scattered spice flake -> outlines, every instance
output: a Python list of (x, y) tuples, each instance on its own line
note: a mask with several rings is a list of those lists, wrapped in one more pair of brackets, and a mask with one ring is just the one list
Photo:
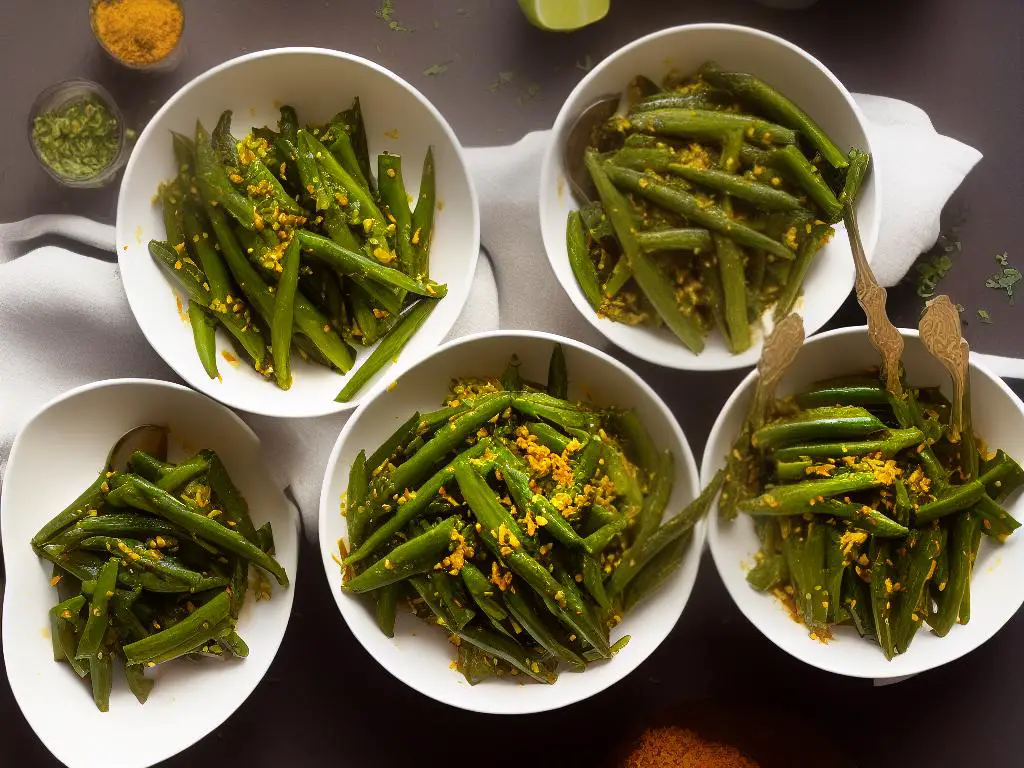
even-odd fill
[(392, 31), (409, 33), (414, 31), (413, 28), (402, 25), (398, 20), (394, 19), (394, 15), (393, 0), (382, 0), (381, 7), (376, 11), (376, 15), (388, 24), (388, 26)]
[(594, 64), (592, 57), (588, 54), (581, 60), (575, 63), (576, 68), (584, 72), (589, 72), (593, 68)]
[(980, 321), (985, 324), (991, 324), (993, 323), (992, 319), (987, 310), (983, 309), (978, 309), (977, 312)]
[(1021, 271), (1014, 267), (1008, 266), (1008, 258), (1005, 252), (995, 257), (998, 264), (1002, 267), (1001, 271), (990, 278), (986, 280), (985, 286), (1000, 291), (1005, 291), (1011, 305), (1014, 304), (1013, 286), (1024, 278)]
[(177, 311), (182, 322), (189, 323), (190, 325), (190, 319), (184, 307), (182, 299), (179, 295), (175, 294), (176, 305)]
[(222, 357), (228, 362), (228, 364), (234, 367), (237, 367), (241, 364), (237, 357), (224, 349), (221, 353)]
[(393, 140), (399, 140), (399, 130), (396, 128), (389, 131), (384, 132), (384, 136)]
[(953, 265), (951, 255), (961, 251), (962, 245), (956, 235), (956, 228), (951, 228), (951, 234), (941, 233), (933, 247), (919, 258), (916, 268), (916, 292), (922, 298), (929, 298), (934, 296), (937, 285), (946, 276)]
[(445, 74), (449, 69), (449, 62), (438, 64), (433, 64), (422, 71), (423, 76), (439, 76)]
[(530, 83), (520, 94), (518, 98), (518, 103), (521, 105), (532, 100), (538, 96), (541, 90), (541, 86), (536, 83)]
[(514, 79), (514, 71), (499, 71), (497, 75), (497, 79), (486, 87), (490, 91), (495, 92), (500, 90)]

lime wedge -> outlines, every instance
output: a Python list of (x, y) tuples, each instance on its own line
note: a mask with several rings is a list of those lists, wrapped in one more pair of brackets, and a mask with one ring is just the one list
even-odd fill
[(611, 0), (519, 0), (520, 6), (531, 23), (538, 28), (549, 31), (570, 31), (578, 29), (602, 19), (608, 12)]

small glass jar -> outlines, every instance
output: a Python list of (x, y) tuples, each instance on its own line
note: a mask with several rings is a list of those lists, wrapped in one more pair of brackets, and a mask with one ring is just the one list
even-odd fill
[(164, 55), (159, 58), (147, 63), (141, 63), (125, 59), (112, 50), (98, 32), (96, 21), (96, 11), (99, 6), (114, 3), (128, 3), (132, 0), (90, 0), (89, 16), (90, 20), (90, 27), (97, 42), (107, 55), (112, 59), (123, 66), (137, 71), (158, 73), (167, 72), (174, 69), (183, 57), (184, 17), (184, 8), (180, 0), (167, 0), (177, 7), (181, 15), (181, 28), (172, 48)]
[[(78, 79), (61, 82), (46, 89), (37, 98), (30, 112), (28, 124), (29, 142), (40, 165), (57, 181), (67, 186), (85, 188), (103, 186), (111, 181), (125, 164), (129, 153), (123, 117), (113, 98), (101, 85), (91, 81)], [(35, 138), (36, 118), (55, 111), (75, 101), (92, 98), (102, 102), (114, 119), (117, 131), (115, 152), (109, 162), (89, 177), (75, 177), (64, 175), (48, 163)]]

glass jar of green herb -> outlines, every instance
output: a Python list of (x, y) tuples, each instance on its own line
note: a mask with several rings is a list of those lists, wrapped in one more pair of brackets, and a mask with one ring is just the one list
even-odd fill
[(65, 185), (77, 187), (99, 187), (111, 181), (127, 159), (125, 131), (121, 114), (109, 93), (97, 83), (85, 80), (71, 80), (54, 85), (40, 94), (31, 112), (28, 129), (30, 143), (39, 162), (52, 177)]

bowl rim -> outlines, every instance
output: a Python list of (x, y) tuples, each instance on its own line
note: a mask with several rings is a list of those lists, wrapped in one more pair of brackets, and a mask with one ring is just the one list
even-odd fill
[[(726, 23), (710, 22), (671, 26), (645, 35), (617, 49), (595, 65), (580, 81), (565, 99), (552, 127), (552, 139), (542, 159), (538, 199), (543, 203), (547, 191), (556, 183), (554, 177), (556, 168), (561, 168), (561, 138), (575, 113), (570, 114), (570, 106), (610, 64), (659, 39), (692, 32), (721, 31), (756, 37), (769, 41), (799, 55), (821, 72), (844, 99), (865, 138), (866, 151), (875, 156), (867, 119), (853, 95), (828, 67), (806, 50), (780, 36), (749, 26)], [(616, 341), (605, 331), (607, 325), (587, 306), (577, 300), (567, 283), (555, 272), (556, 278), (570, 301), (592, 326), (610, 343), (647, 362), (671, 369), (701, 372), (735, 370), (747, 367), (752, 363), (737, 363), (739, 355), (730, 355), (718, 363), (693, 364), (703, 356), (693, 354), (680, 343), (679, 354), (666, 359), (648, 352), (644, 346), (627, 348)], [(875, 172), (870, 175), (874, 185), (873, 226), (864, 243), (869, 262), (878, 244), (883, 193), (879, 174)], [(541, 232), (545, 252), (554, 272), (555, 263), (563, 260), (564, 234), (559, 248), (552, 247), (541, 216)]]
[[(338, 567), (331, 548), (337, 545), (328, 533), (329, 520), (338, 513), (337, 505), (329, 496), (333, 476), (338, 472), (340, 455), (351, 433), (375, 401), (386, 393), (387, 387), (377, 387), (342, 429), (330, 453), (322, 482), (318, 518), (319, 547), (325, 576), (341, 617), (351, 633), (370, 657), (395, 679), (429, 698), (455, 708), (484, 714), (513, 715), (533, 714), (568, 707), (595, 696), (629, 676), (654, 653), (675, 629), (691, 597), (699, 575), (699, 565), (672, 622), (650, 653), (628, 668), (623, 664), (621, 673), (610, 678), (604, 685), (581, 696), (562, 702), (550, 701), (544, 696), (523, 697), (524, 704), (513, 709), (507, 706), (500, 711), (483, 703), (473, 707), (472, 703), (455, 700), (416, 678), (409, 679), (398, 675), (375, 654), (366, 634), (355, 630), (348, 622), (347, 611), (351, 609), (352, 598), (333, 586)], [(628, 366), (605, 352), (578, 340), (548, 332), (522, 329), (499, 330), (480, 332), (456, 338), (440, 346), (400, 373), (399, 377), (414, 374), (416, 368), (456, 347), (488, 340), (538, 339), (571, 347), (591, 355), (623, 372), (631, 382), (647, 395), (666, 418), (675, 439), (682, 447), (682, 455), (677, 462), (678, 472), (685, 476), (699, 495), (701, 489), (699, 472), (692, 450), (681, 425), (659, 394), (637, 373)], [(688, 556), (699, 560), (704, 551), (707, 532), (706, 517), (696, 524)], [(548, 687), (538, 686), (536, 690), (545, 691)]]
[[(220, 409), (258, 450), (261, 440), (248, 424), (232, 409), (212, 398), (187, 386), (165, 380), (140, 377), (121, 377), (84, 383), (58, 394), (38, 407), (20, 427), (13, 441), (6, 466), (11, 466), (21, 449), (23, 437), (37, 420), (53, 408), (77, 397), (97, 390), (129, 386), (169, 390), (185, 393), (187, 397), (209, 401), (210, 406)], [(271, 654), (271, 661), (252, 687), (232, 710), (212, 716), (218, 721), (197, 740), (180, 749), (168, 751), (166, 743), (153, 751), (153, 755), (140, 760), (139, 766), (149, 766), (183, 753), (213, 732), (238, 710), (252, 695), (264, 680), (279, 652), (291, 621), (301, 557), (301, 515), (297, 506), (285, 496), (282, 488), (281, 493), (291, 511), (289, 515), (297, 529), (296, 562), (290, 574), (290, 586), (283, 592), (288, 596), (280, 598), (290, 602), (283, 628)], [(12, 688), (12, 695), (25, 721), (47, 751), (63, 762), (63, 758), (55, 749), (50, 739), (44, 739), (36, 726), (36, 721), (28, 716), (19, 695)], [(5, 588), (0, 604), (0, 630), (6, 629), (10, 611), (5, 610), (10, 590)], [(5, 664), (10, 664), (7, 631), (2, 631), (3, 641), (0, 645), (0, 652)], [(7, 496), (10, 483), (1, 483), (0, 488), (0, 510), (8, 509)], [(0, 547), (7, 536), (5, 520), (13, 514), (0, 514)], [(7, 554), (3, 559), (6, 565)]]
[[(779, 642), (748, 616), (722, 574), (736, 568), (736, 561), (725, 562), (719, 543), (718, 503), (717, 498), (707, 517), (707, 541), (716, 570), (736, 608), (755, 629), (778, 648), (803, 663), (830, 673), (852, 678), (883, 680), (895, 680), (929, 671), (946, 665), (976, 650), (994, 637), (1005, 625), (998, 627), (974, 644), (956, 649), (955, 654), (937, 664), (924, 663), (889, 675), (866, 675), (834, 664), (830, 666), (794, 653)], [(756, 368), (748, 373), (732, 392), (719, 413), (709, 433), (701, 463), (701, 481), (712, 474), (712, 462), (717, 462), (720, 458), (711, 453), (713, 445), (720, 440), (726, 417), (736, 409), (738, 401), (749, 393), (758, 375)], [(970, 370), (990, 379), (1016, 407), (1024, 419), (1024, 403), (1001, 377), (992, 372), (984, 363), (970, 356)], [(832, 329), (807, 339), (801, 350), (809, 344), (824, 344), (831, 340), (867, 335), (867, 325), (860, 325)], [(904, 339), (919, 339), (919, 332), (915, 329), (897, 328)], [(1017, 605), (1024, 604), (1024, 590)]]
[[(130, 227), (125, 210), (128, 204), (127, 188), (137, 164), (142, 164), (142, 153), (136, 150), (157, 130), (157, 125), (187, 92), (227, 70), (259, 59), (300, 54), (321, 56), (349, 61), (383, 75), (402, 87), (432, 115), (451, 144), (468, 189), (471, 222), (469, 241), (474, 247), (463, 278), (465, 289), (462, 305), (441, 330), (441, 339), (446, 338), (462, 313), (469, 296), (479, 257), (480, 245), (480, 210), (478, 194), (468, 163), (466, 151), (446, 118), (417, 88), (394, 72), (372, 60), (340, 50), (314, 46), (285, 46), (254, 51), (235, 57), (214, 66), (192, 78), (172, 94), (149, 120), (137, 138), (126, 163), (119, 188), (115, 224), (115, 247), (119, 265), (133, 236), (129, 231)], [(122, 286), (133, 316), (147, 342), (157, 355), (189, 386), (226, 406), (252, 414), (278, 418), (292, 419), (320, 417), (354, 410), (373, 389), (365, 387), (362, 394), (343, 404), (332, 399), (322, 401), (309, 400), (311, 407), (298, 413), (281, 413), (258, 402), (250, 403), (233, 396), (230, 388), (221, 389), (221, 395), (210, 393), (195, 385), (175, 361), (168, 359), (160, 350), (139, 318), (140, 314), (136, 307), (143, 297), (133, 298), (122, 277)], [(401, 353), (408, 356), (404, 368), (423, 358), (423, 353), (411, 354), (418, 331)]]

